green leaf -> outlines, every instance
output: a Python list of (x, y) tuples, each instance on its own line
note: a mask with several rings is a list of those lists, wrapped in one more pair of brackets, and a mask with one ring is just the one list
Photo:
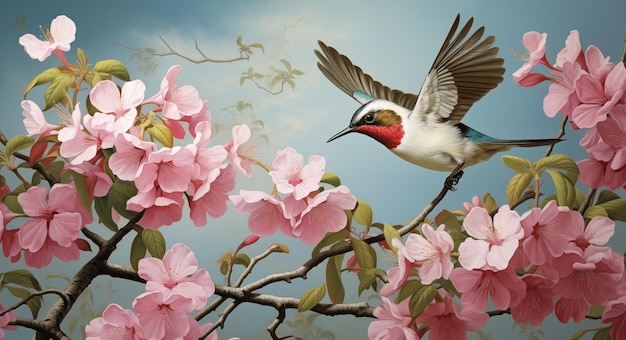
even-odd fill
[(55, 78), (61, 73), (60, 68), (54, 67), (56, 68), (51, 68), (44, 71), (38, 75), (34, 77), (31, 81), (26, 87), (23, 94), (25, 99), (30, 90), (36, 86), (51, 82)]
[(72, 177), (74, 181), (74, 185), (76, 189), (76, 191), (83, 206), (90, 214), (92, 214), (91, 203), (91, 198), (88, 191), (87, 186), (84, 175), (78, 173), (73, 170), (70, 170)]
[(142, 239), (145, 246), (152, 256), (157, 258), (162, 259), (163, 256), (166, 250), (166, 242), (161, 232), (155, 229), (144, 229), (141, 234)]
[(111, 59), (99, 61), (95, 64), (93, 70), (97, 72), (109, 74), (123, 81), (130, 81), (130, 76), (128, 71), (126, 67), (122, 63), (117, 60)]
[(77, 63), (82, 71), (87, 71), (88, 67), (88, 60), (87, 56), (84, 51), (80, 48), (77, 48), (76, 54), (77, 56)]
[(157, 140), (163, 145), (170, 148), (173, 147), (173, 135), (170, 129), (166, 125), (162, 124), (151, 124), (146, 130), (150, 136)]
[(5, 155), (7, 158), (11, 156), (16, 152), (27, 148), (31, 146), (36, 140), (31, 137), (24, 135), (17, 135), (10, 139), (7, 143), (5, 147)]
[(320, 181), (321, 182), (326, 183), (333, 186), (333, 187), (337, 187), (341, 185), (341, 182), (339, 177), (335, 174), (330, 172), (325, 172)]
[(262, 44), (258, 43), (254, 43), (248, 46), (251, 48), (256, 48), (261, 49), (264, 54), (264, 46)]
[[(36, 319), (42, 304), (42, 300), (43, 300), (41, 296), (36, 296), (31, 298), (27, 302), (28, 306), (34, 319)], [(14, 296), (20, 299), (24, 299), (28, 297), (30, 293), (30, 291), (26, 289), (22, 288), (9, 286), (4, 287)]]
[(112, 209), (113, 207), (110, 200), (106, 197), (94, 197), (94, 207), (97, 214), (99, 218), (99, 223), (103, 224), (110, 230), (114, 232), (118, 232), (118, 225), (113, 221), (112, 214)]
[(250, 258), (247, 254), (243, 253), (239, 253), (234, 259), (233, 263), (236, 264), (243, 265), (241, 266), (247, 267), (250, 263), (251, 259)]
[(325, 295), (326, 291), (326, 286), (323, 284), (317, 287), (308, 289), (301, 297), (298, 306), (298, 312), (303, 312), (309, 310), (319, 303)]
[(17, 199), (18, 194), (6, 194), (8, 195), (4, 196), (3, 201), (9, 209), (10, 210), (15, 213), (21, 214), (25, 213), (24, 212), (20, 204)]
[(69, 87), (73, 84), (76, 76), (72, 74), (64, 73), (60, 73), (55, 77), (53, 78), (48, 87), (44, 92), (45, 106), (43, 110), (44, 112), (52, 107), (57, 103), (67, 96), (68, 91)]
[(610, 326), (606, 326), (606, 327), (599, 328), (594, 334), (592, 338), (592, 340), (611, 340), (610, 332), (611, 328)]
[(288, 71), (292, 68), (290, 63), (285, 59), (281, 59), (280, 62), (283, 63), (283, 64)]
[(377, 262), (376, 253), (373, 247), (362, 240), (351, 238), (351, 240), (357, 261), (362, 269), (366, 269), (375, 268)]
[(19, 285), (26, 288), (31, 288), (37, 290), (41, 290), (41, 286), (37, 279), (33, 275), (30, 271), (23, 269), (16, 269), (18, 270), (13, 270), (5, 273), (2, 279), (3, 283), (10, 283), (14, 284)]
[(494, 212), (499, 208), (497, 202), (489, 192), (485, 192), (484, 196), (483, 197), (483, 206), (489, 213)]
[(326, 233), (325, 237), (315, 246), (312, 252), (311, 256), (313, 257), (319, 254), (324, 247), (331, 245), (335, 243), (346, 239), (347, 238), (345, 229), (340, 230), (340, 231), (332, 233)]
[(143, 230), (139, 230), (132, 242), (130, 252), (130, 263), (132, 267), (135, 271), (138, 271), (138, 262), (145, 257), (147, 250), (142, 237)]
[(506, 193), (507, 199), (510, 205), (517, 201), (526, 190), (534, 177), (532, 173), (528, 172), (519, 172), (512, 177), (508, 184), (506, 189)]
[(608, 216), (611, 220), (618, 221), (626, 222), (626, 198), (619, 198), (615, 199), (600, 204), (598, 205), (606, 210)]
[(371, 226), (373, 218), (373, 212), (371, 207), (365, 200), (358, 199), (356, 207), (353, 212), (353, 219), (359, 224), (367, 227)]
[(342, 281), (341, 274), (341, 268), (344, 258), (344, 254), (340, 254), (329, 258), (326, 265), (326, 285), (328, 289), (328, 294), (331, 302), (336, 304), (343, 303), (345, 296), (345, 289)]
[(589, 219), (600, 216), (604, 217), (608, 217), (608, 212), (602, 206), (596, 205), (595, 206), (591, 206), (586, 209), (584, 213), (584, 218)]
[(423, 287), (423, 285), (420, 281), (416, 280), (408, 280), (402, 287), (398, 293), (397, 297), (396, 298), (396, 303), (399, 303), (409, 297), (414, 295), (419, 289)]
[(374, 288), (377, 276), (383, 270), (376, 268), (371, 268), (369, 269), (361, 270), (358, 275), (360, 281), (358, 289), (358, 295), (360, 296), (362, 292), (372, 287)]
[(551, 177), (553, 181), (556, 190), (557, 198), (557, 202), (559, 206), (566, 206), (571, 207), (575, 203), (576, 199), (576, 191), (574, 185), (566, 175), (558, 171), (552, 170), (545, 170)]
[(618, 199), (621, 197), (613, 191), (606, 189), (600, 192), (596, 200), (596, 204), (600, 204), (606, 202), (616, 199)]
[(502, 158), (503, 163), (510, 168), (515, 171), (519, 173), (525, 172), (529, 172), (532, 168), (532, 163), (527, 159), (515, 156), (508, 155), (504, 155)]
[(538, 171), (545, 168), (554, 168), (563, 170), (567, 172), (577, 173), (578, 175), (579, 171), (575, 161), (567, 155), (563, 154), (555, 154), (539, 159), (535, 164)]
[(390, 225), (386, 223), (384, 223), (383, 228), (383, 232), (387, 245), (395, 252), (397, 252), (397, 248), (392, 245), (392, 240), (395, 239), (401, 240), (401, 238), (397, 230)]
[(111, 187), (107, 196), (107, 198), (114, 209), (122, 216), (128, 219), (132, 219), (136, 216), (138, 212), (126, 210), (126, 202), (132, 197), (136, 195), (137, 191), (133, 181), (124, 181), (116, 179)]
[(421, 314), (428, 306), (432, 302), (435, 297), (436, 293), (436, 288), (431, 285), (427, 285), (419, 288), (411, 297), (409, 301), (409, 307), (412, 316), (417, 316)]

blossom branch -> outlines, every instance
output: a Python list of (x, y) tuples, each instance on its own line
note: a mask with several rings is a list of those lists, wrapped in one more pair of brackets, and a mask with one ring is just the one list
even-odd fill
[[(51, 335), (55, 339), (63, 339), (67, 337), (60, 331), (59, 326), (78, 298), (91, 283), (94, 278), (105, 273), (103, 268), (107, 268), (107, 260), (115, 249), (117, 245), (126, 234), (130, 232), (143, 215), (141, 211), (122, 228), (100, 246), (98, 253), (81, 268), (67, 285), (63, 292), (69, 299), (69, 304), (66, 299), (61, 299), (54, 304), (43, 319), (38, 321), (41, 325), (37, 330), (36, 339), (41, 340), (48, 339)], [(58, 334), (58, 336), (53, 335)]]

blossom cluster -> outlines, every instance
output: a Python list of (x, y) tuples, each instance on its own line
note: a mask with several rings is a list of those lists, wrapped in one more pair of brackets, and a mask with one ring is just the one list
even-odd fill
[[(112, 339), (197, 339), (211, 324), (201, 325), (192, 317), (188, 313), (195, 310), (199, 310), (206, 304), (207, 300), (215, 291), (215, 287), (209, 273), (204, 269), (198, 269), (198, 263), (194, 254), (188, 247), (181, 243), (177, 243), (166, 252), (162, 260), (155, 258), (144, 258), (139, 261), (139, 276), (146, 281), (146, 292), (136, 297), (133, 303), (133, 308), (137, 314), (116, 304), (109, 305), (100, 317), (93, 319), (86, 327), (87, 340)], [(207, 339), (217, 340), (216, 332), (212, 332)]]
[(283, 198), (276, 193), (270, 193), (259, 191), (240, 190), (239, 195), (233, 195), (229, 198), (234, 202), (234, 209), (244, 212), (249, 212), (249, 228), (255, 235), (263, 237), (274, 234), (278, 230), (289, 237), (298, 238), (306, 244), (314, 244), (322, 240), (326, 232), (335, 232), (344, 228), (347, 223), (347, 217), (344, 211), (353, 209), (356, 204), (356, 199), (345, 186), (341, 185), (331, 189), (320, 191), (319, 183), (325, 172), (325, 161), (323, 157), (314, 155), (309, 158), (309, 162), (305, 166), (303, 156), (290, 147), (277, 151), (277, 156), (272, 164), (273, 168), (269, 173), (278, 192), (287, 196)]
[[(626, 139), (622, 136), (626, 135), (626, 69), (623, 62), (611, 63), (596, 46), (590, 45), (586, 50), (582, 50), (578, 31), (572, 29), (565, 43), (565, 47), (557, 54), (555, 63), (551, 64), (545, 56), (547, 33), (527, 32), (523, 37), (523, 44), (528, 49), (529, 60), (513, 74), (513, 79), (522, 86), (533, 86), (545, 81), (551, 82), (543, 103), (544, 111), (547, 116), (553, 117), (559, 112), (568, 117), (574, 129), (585, 128), (589, 129), (580, 143), (587, 151), (589, 158), (578, 162), (581, 182), (595, 188), (606, 186), (611, 189), (626, 188)], [(539, 65), (547, 67), (549, 75), (533, 72), (534, 68)]]
[[(375, 314), (380, 320), (373, 322), (369, 329), (370, 339), (386, 339), (402, 333), (407, 338), (419, 339), (420, 334), (419, 324), (430, 327), (429, 339), (466, 339), (465, 332), (478, 329), (490, 318), (484, 311), (490, 301), (500, 310), (510, 309), (514, 321), (540, 327), (546, 316), (554, 312), (559, 320), (564, 323), (572, 319), (576, 322), (583, 320), (591, 306), (608, 305), (602, 320), (609, 323), (611, 316), (624, 321), (626, 285), (623, 257), (605, 245), (614, 233), (616, 223), (605, 217), (595, 217), (586, 224), (581, 214), (566, 207), (557, 206), (556, 201), (551, 201), (542, 208), (534, 208), (520, 215), (504, 204), (492, 218), (482, 204), (467, 205), (470, 209), (463, 223), (468, 236), (458, 247), (458, 261), (451, 254), (454, 247), (451, 237), (442, 224), (437, 230), (426, 224), (422, 225), (422, 234), (410, 234), (405, 243), (394, 239), (393, 244), (397, 250), (398, 266), (387, 269), (389, 282), (380, 290), (384, 303), (376, 309)], [(439, 295), (419, 316), (411, 315), (407, 299), (395, 303), (388, 299), (412, 277), (418, 277), (424, 285), (440, 279), (449, 279), (461, 294), (461, 305), (454, 302), (450, 293), (440, 288)], [(614, 325), (611, 332), (624, 332)]]

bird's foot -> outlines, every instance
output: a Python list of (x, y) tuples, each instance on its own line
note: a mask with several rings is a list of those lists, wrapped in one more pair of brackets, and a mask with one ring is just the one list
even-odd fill
[(456, 191), (455, 185), (457, 185), (463, 175), (463, 170), (458, 170), (460, 171), (455, 171), (448, 176), (445, 181), (445, 186), (448, 190), (452, 191)]

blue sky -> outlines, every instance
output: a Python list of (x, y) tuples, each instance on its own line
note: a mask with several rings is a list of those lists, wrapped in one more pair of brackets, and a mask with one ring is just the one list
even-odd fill
[[(622, 0), (604, 1), (414, 1), (327, 1), (305, 2), (268, 1), (166, 1), (134, 2), (116, 0), (103, 2), (73, 1), (13, 1), (0, 4), (0, 43), (4, 46), (0, 82), (0, 99), (3, 104), (1, 129), (8, 137), (23, 133), (20, 103), (25, 85), (38, 73), (58, 64), (54, 57), (42, 63), (29, 59), (17, 41), (20, 35), (27, 33), (39, 34), (38, 24), (46, 26), (59, 14), (66, 14), (77, 23), (77, 38), (67, 56), (73, 61), (76, 47), (84, 48), (92, 63), (102, 59), (118, 59), (128, 66), (134, 79), (139, 78), (147, 82), (147, 97), (155, 92), (164, 73), (173, 64), (184, 65), (178, 83), (195, 85), (203, 98), (209, 100), (214, 122), (232, 124), (232, 116), (222, 110), (243, 99), (254, 107), (240, 119), (261, 119), (269, 139), (269, 146), (258, 137), (258, 156), (270, 164), (277, 150), (291, 145), (306, 156), (318, 154), (327, 158), (327, 170), (339, 174), (355, 195), (371, 204), (377, 221), (401, 224), (417, 215), (436, 194), (447, 174), (418, 168), (397, 158), (382, 146), (362, 135), (349, 135), (327, 145), (326, 140), (347, 125), (358, 104), (332, 85), (317, 69), (313, 51), (320, 39), (339, 50), (376, 79), (391, 87), (408, 92), (417, 92), (456, 14), (460, 13), (463, 21), (473, 15), (476, 27), (485, 25), (487, 34), (494, 34), (507, 70), (504, 82), (473, 107), (464, 119), (465, 123), (482, 132), (501, 138), (548, 138), (556, 135), (560, 121), (543, 115), (542, 102), (548, 87), (521, 88), (512, 81), (511, 74), (523, 63), (519, 59), (522, 34), (531, 30), (548, 33), (548, 57), (553, 60), (571, 29), (579, 30), (583, 47), (593, 44), (613, 60), (619, 59), (626, 31), (623, 21), (626, 5)], [(171, 244), (181, 241), (189, 243), (215, 278), (220, 278), (213, 260), (248, 235), (245, 214), (230, 214), (202, 228), (195, 228), (186, 220), (175, 226), (162, 229)], [(451, 193), (438, 208), (454, 210), (476, 195), (489, 191), (500, 202), (505, 202), (504, 187), (513, 173), (501, 162), (499, 154), (487, 162), (468, 169), (455, 192)], [(241, 34), (245, 43), (262, 43), (266, 53), (256, 52), (248, 62), (193, 64), (173, 56), (153, 59), (159, 65), (154, 74), (145, 75), (139, 70), (144, 64), (129, 58), (134, 52), (122, 46), (167, 50), (157, 36), (162, 35), (178, 51), (194, 55), (194, 39), (207, 55), (218, 58), (237, 57), (235, 38)], [(297, 78), (295, 90), (288, 87), (280, 95), (271, 95), (248, 83), (239, 86), (240, 74), (252, 66), (257, 72), (266, 73), (270, 66), (279, 67), (281, 58), (306, 74)], [(274, 315), (272, 310), (250, 308), (232, 316), (222, 334), (247, 338), (264, 331), (267, 321)], [(292, 256), (273, 257), (254, 274), (260, 276), (276, 270), (289, 270), (298, 265), (310, 250), (291, 240), (278, 238), (292, 247)], [(578, 142), (581, 135), (568, 129), (565, 142), (559, 144), (555, 152), (570, 154), (576, 161), (586, 156)], [(267, 293), (299, 295), (306, 288), (319, 285), (313, 277), (300, 286), (284, 284)], [(254, 179), (243, 181), (247, 188), (270, 189), (269, 178), (257, 168)], [(486, 330), (495, 334), (511, 334), (510, 325), (496, 327), (505, 317), (500, 317), (489, 323)], [(511, 154), (536, 160), (544, 153), (543, 149), (510, 150)], [(58, 262), (50, 272), (70, 275), (81, 262), (67, 264)], [(577, 325), (559, 327), (544, 327), (545, 335), (576, 329)], [(256, 312), (267, 314), (265, 319), (243, 324), (241, 320)], [(323, 324), (339, 335), (347, 327), (334, 327), (325, 319)], [(24, 266), (0, 260), (3, 269)], [(28, 97), (42, 104), (41, 93), (35, 91)], [(128, 255), (122, 251), (115, 260), (124, 264)], [(623, 246), (626, 232), (619, 229), (617, 236)], [(354, 336), (364, 337), (365, 325)], [(256, 250), (261, 250), (275, 240), (268, 240)], [(353, 318), (343, 318), (341, 322), (355, 322)], [(226, 140), (226, 134), (216, 140)]]

